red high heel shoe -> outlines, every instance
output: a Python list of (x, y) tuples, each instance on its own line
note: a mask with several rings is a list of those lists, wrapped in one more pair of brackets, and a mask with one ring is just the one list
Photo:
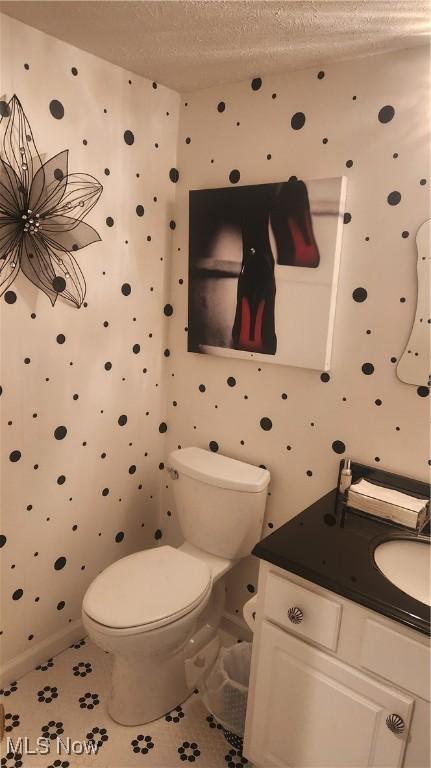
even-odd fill
[(284, 265), (315, 268), (320, 264), (320, 256), (313, 230), (308, 194), (305, 183), (292, 177), (288, 182), (278, 185), (271, 210), (270, 217), (272, 227), (277, 246), (277, 264)]
[(244, 251), (243, 263), (238, 281), (236, 314), (232, 331), (233, 345), (235, 349), (264, 354), (276, 354), (277, 344), (274, 317), (276, 289), (273, 268), (267, 254), (258, 251), (252, 246)]

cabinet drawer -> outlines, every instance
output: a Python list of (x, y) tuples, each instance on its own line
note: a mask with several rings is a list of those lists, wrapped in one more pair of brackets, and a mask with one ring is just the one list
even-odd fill
[(425, 700), (430, 701), (430, 666), (431, 656), (430, 647), (392, 630), (369, 618), (365, 623), (365, 627), (361, 649), (360, 663), (365, 668), (401, 687), (416, 694)]
[(330, 600), (298, 585), (274, 573), (270, 573), (267, 580), (264, 603), (264, 616), (299, 636), (313, 641), (328, 649), (335, 651), (337, 647), (341, 614), (341, 605), (334, 600)]

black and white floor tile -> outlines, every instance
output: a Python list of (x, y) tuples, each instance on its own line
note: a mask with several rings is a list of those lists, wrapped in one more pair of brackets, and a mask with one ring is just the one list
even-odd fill
[[(114, 722), (108, 715), (107, 704), (110, 682), (111, 658), (85, 638), (55, 657), (48, 659), (31, 672), (6, 686), (0, 692), (6, 715), (6, 734), (2, 744), (0, 768), (136, 768), (140, 766), (154, 768), (178, 768), (182, 765), (196, 764), (197, 768), (240, 768), (250, 765), (237, 749), (227, 742), (220, 727), (205, 709), (197, 693), (158, 720), (144, 726), (125, 727)], [(82, 747), (89, 744), (97, 747), (96, 753), (89, 753)], [(41, 751), (37, 752), (37, 739), (41, 737)]]

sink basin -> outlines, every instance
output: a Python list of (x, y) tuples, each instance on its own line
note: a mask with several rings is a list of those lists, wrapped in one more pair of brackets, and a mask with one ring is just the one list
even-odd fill
[(374, 551), (374, 559), (376, 564), (385, 577), (398, 588), (415, 599), (427, 605), (431, 605), (430, 564), (430, 554), (431, 550), (429, 541), (425, 539), (391, 539), (379, 544)]

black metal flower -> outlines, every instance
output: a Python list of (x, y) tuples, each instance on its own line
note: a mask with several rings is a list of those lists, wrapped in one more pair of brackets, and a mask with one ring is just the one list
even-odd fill
[(98, 233), (83, 220), (97, 202), (103, 189), (101, 184), (93, 177), (87, 174), (68, 174), (68, 150), (64, 150), (45, 162), (42, 161), (36, 147), (30, 125), (18, 98), (15, 94), (9, 102), (0, 123), (0, 295), (11, 285), (20, 271), (49, 297), (53, 306), (59, 294), (78, 308), (82, 305), (86, 289), (85, 280), (78, 264), (71, 253), (81, 249), (101, 239)]

